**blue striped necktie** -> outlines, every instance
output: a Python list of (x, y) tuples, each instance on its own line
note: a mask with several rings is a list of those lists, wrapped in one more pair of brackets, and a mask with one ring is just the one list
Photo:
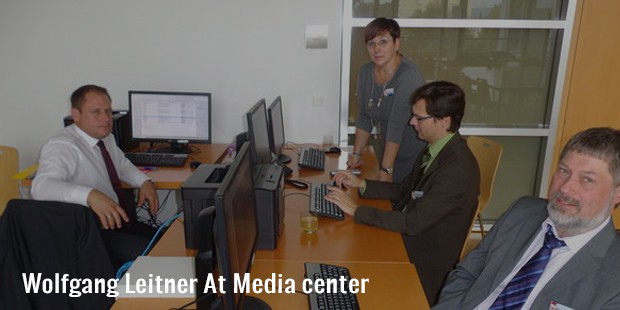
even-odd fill
[(526, 301), (530, 293), (541, 276), (550, 258), (553, 249), (566, 246), (564, 241), (559, 240), (554, 236), (550, 225), (548, 225), (543, 246), (518, 272), (503, 290), (489, 309), (493, 310), (504, 309), (520, 309)]

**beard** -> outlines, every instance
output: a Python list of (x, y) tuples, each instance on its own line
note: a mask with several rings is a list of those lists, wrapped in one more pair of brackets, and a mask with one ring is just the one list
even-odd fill
[[(613, 192), (610, 194), (606, 203), (607, 207), (593, 218), (584, 218), (580, 216), (581, 211), (583, 207), (582, 203), (578, 200), (558, 192), (550, 198), (547, 206), (547, 210), (550, 218), (554, 224), (559, 230), (563, 231), (566, 236), (574, 236), (591, 230), (595, 228), (605, 221), (609, 216), (613, 208), (612, 199)], [(556, 199), (576, 207), (574, 212), (570, 212), (560, 207), (556, 203)]]

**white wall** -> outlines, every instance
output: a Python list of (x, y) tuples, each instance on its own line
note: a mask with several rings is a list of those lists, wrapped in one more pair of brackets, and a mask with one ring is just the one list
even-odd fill
[[(115, 109), (127, 108), (127, 90), (207, 91), (213, 93), (213, 143), (227, 143), (245, 127), (244, 114), (258, 99), (265, 98), (269, 104), (278, 94), (283, 97), (287, 140), (298, 143), (305, 142), (320, 143), (324, 134), (337, 136), (339, 119), (339, 94), (342, 2), (332, 0), (264, 0), (260, 1), (222, 0), (108, 0), (104, 1), (66, 0), (47, 1), (33, 0), (1, 0), (0, 5), (0, 144), (17, 147), (20, 152), (20, 164), (23, 169), (37, 160), (39, 147), (62, 126), (62, 117), (69, 113), (69, 94), (80, 85), (93, 83), (106, 87), (110, 91)], [(305, 49), (305, 25), (329, 24), (328, 49)], [(313, 107), (313, 96), (324, 97), (324, 107)]]

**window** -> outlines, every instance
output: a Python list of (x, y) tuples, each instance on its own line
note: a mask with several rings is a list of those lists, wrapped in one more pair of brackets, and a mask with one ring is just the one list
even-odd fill
[(553, 148), (555, 131), (575, 9), (576, 1), (548, 0), (407, 0), (346, 0), (344, 10), (341, 116), (341, 137), (348, 137), (352, 145), (357, 113), (356, 80), (361, 65), (369, 61), (362, 35), (364, 27), (375, 17), (382, 16), (396, 18), (401, 27), (401, 53), (420, 66), (426, 80), (449, 80), (462, 86), (467, 96), (467, 108), (461, 131), (463, 135), (485, 136), (501, 143), (504, 149), (491, 205), (484, 212), (485, 218), (495, 219), (518, 197), (524, 195), (545, 195), (549, 177), (548, 172)]

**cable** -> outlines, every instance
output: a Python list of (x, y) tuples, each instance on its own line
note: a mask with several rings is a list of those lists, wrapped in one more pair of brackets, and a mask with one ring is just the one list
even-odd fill
[(157, 211), (155, 215), (151, 214), (149, 209), (146, 204), (141, 205), (137, 208), (142, 211), (145, 211), (150, 218), (151, 219), (144, 219), (140, 217), (138, 219), (140, 222), (153, 227), (159, 227), (164, 224), (158, 220), (158, 216), (162, 214), (166, 208), (167, 202), (173, 190), (168, 190), (164, 198), (159, 204)]
[[(181, 216), (181, 213), (177, 213), (170, 219), (160, 226), (145, 248), (140, 256), (146, 256), (150, 251), (153, 244), (163, 230), (163, 229), (167, 227), (177, 218)], [(119, 280), (129, 268), (130, 268), (134, 261), (128, 261), (119, 268), (116, 273), (116, 279)]]
[(296, 195), (302, 195), (306, 197), (310, 197), (311, 196), (307, 193), (301, 192), (291, 192), (293, 193), (288, 193), (283, 196), (286, 197)]

